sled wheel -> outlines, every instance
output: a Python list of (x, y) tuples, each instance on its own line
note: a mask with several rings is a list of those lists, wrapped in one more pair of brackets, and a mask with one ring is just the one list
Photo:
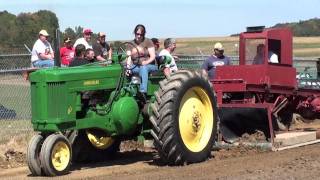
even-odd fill
[(45, 175), (50, 176), (56, 176), (65, 174), (69, 172), (70, 162), (71, 162), (72, 154), (71, 147), (67, 138), (61, 134), (52, 134), (46, 138), (41, 149), (40, 156), (41, 162)]
[(40, 159), (40, 154), (42, 143), (43, 145), (44, 138), (42, 135), (38, 134), (33, 136), (28, 145), (27, 152), (27, 161), (28, 167), (30, 171), (33, 176), (40, 176), (42, 175)]
[(204, 161), (210, 156), (211, 149), (215, 139), (217, 128), (217, 115), (215, 97), (212, 87), (205, 75), (201, 72), (186, 71), (179, 71), (161, 82), (159, 90), (155, 92), (156, 100), (151, 106), (154, 114), (149, 118), (153, 126), (151, 133), (155, 140), (155, 146), (157, 149), (161, 158), (170, 165), (181, 165)]

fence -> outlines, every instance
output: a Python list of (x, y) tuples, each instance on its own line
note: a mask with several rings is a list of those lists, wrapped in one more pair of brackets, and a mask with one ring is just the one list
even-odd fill
[[(319, 70), (319, 58), (311, 57), (294, 57), (293, 60), (293, 65), (296, 69), (297, 71), (297, 75), (300, 74), (307, 74), (313, 79), (317, 79)], [(204, 60), (208, 58), (208, 55), (181, 55), (180, 57), (179, 55), (178, 67), (190, 68), (194, 69), (195, 68), (200, 68)], [(239, 57), (237, 56), (230, 56), (231, 62), (231, 64), (236, 65), (240, 64), (239, 63)]]
[[(4, 54), (0, 55), (0, 130), (0, 145), (8, 141), (17, 135), (26, 137), (33, 133), (30, 118), (31, 120), (30, 86), (28, 81), (24, 80), (22, 71), (30, 67), (30, 54), (25, 52), (21, 53)], [(295, 58), (294, 65), (299, 72), (309, 72), (313, 77), (317, 77), (317, 59), (313, 58)], [(183, 56), (179, 56), (178, 67), (182, 68), (195, 69), (200, 68), (203, 62), (208, 56)], [(234, 65), (238, 64), (238, 57), (231, 57), (232, 63)]]
[(26, 68), (30, 67), (31, 64), (30, 59), (30, 54), (29, 49), (20, 47), (16, 47), (12, 48), (1, 48), (0, 51), (0, 70), (9, 70)]
[(31, 120), (30, 89), (29, 82), (23, 79), (21, 70), (1, 70), (0, 73), (0, 153), (2, 153), (8, 149), (20, 149), (20, 151), (25, 152), (26, 144), (33, 133), (30, 118)]
[(13, 148), (17, 149), (18, 145), (23, 150), (28, 138), (33, 134), (33, 132), (30, 119), (31, 119), (31, 115), (30, 88), (29, 82), (24, 79), (22, 74), (23, 70), (30, 67), (30, 59), (31, 57), (29, 51), (25, 48), (18, 47), (20, 48), (1, 48), (0, 51), (0, 154), (8, 148)]

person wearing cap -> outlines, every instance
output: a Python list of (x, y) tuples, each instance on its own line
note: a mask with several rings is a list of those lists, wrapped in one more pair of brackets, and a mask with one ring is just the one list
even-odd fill
[(70, 66), (69, 65), (72, 60), (73, 60), (75, 52), (75, 48), (72, 45), (72, 43), (71, 38), (67, 37), (64, 40), (64, 47), (61, 47), (60, 50), (61, 66), (64, 67)]
[(99, 31), (97, 40), (93, 45), (93, 49), (96, 56), (96, 59), (99, 61), (103, 61), (107, 60), (111, 61), (112, 59), (112, 49), (108, 43), (106, 41), (106, 34), (102, 32), (100, 32)]
[(91, 37), (92, 33), (91, 29), (84, 29), (83, 33), (83, 37), (78, 39), (77, 39), (73, 46), (74, 47), (75, 47), (79, 44), (81, 44), (85, 45), (86, 49), (91, 48), (92, 48), (91, 42), (89, 41), (91, 41)]
[(32, 49), (31, 62), (33, 67), (39, 67), (37, 68), (48, 67), (53, 67), (54, 65), (54, 53), (52, 48), (50, 44), (47, 39), (49, 35), (46, 30), (41, 30), (39, 33), (38, 39), (35, 43)]
[(214, 79), (215, 77), (215, 70), (217, 66), (230, 65), (230, 58), (224, 55), (224, 49), (223, 45), (219, 42), (217, 42), (214, 46), (214, 53), (205, 60), (202, 66), (202, 69), (204, 73), (208, 75), (209, 79)]
[(175, 39), (171, 38), (168, 38), (164, 40), (164, 49), (161, 50), (159, 54), (159, 56), (166, 56), (170, 58), (171, 59), (171, 63), (165, 66), (164, 70), (163, 71), (166, 76), (167, 76), (174, 72), (178, 71), (177, 65), (176, 65), (174, 56), (172, 54), (174, 51), (176, 47), (176, 43)]

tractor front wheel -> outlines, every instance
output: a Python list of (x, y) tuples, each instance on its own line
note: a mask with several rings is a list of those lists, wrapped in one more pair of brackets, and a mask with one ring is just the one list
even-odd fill
[(153, 115), (149, 117), (153, 127), (151, 134), (155, 140), (155, 146), (158, 151), (161, 158), (163, 160), (170, 165), (181, 165), (199, 162), (206, 160), (209, 156), (216, 136), (217, 126), (217, 114), (215, 96), (211, 85), (206, 76), (202, 72), (184, 71), (179, 71), (166, 79), (160, 82), (160, 86), (159, 90), (155, 92), (156, 101), (151, 105), (153, 113)]
[(70, 164), (71, 164), (72, 152), (70, 144), (67, 138), (61, 134), (51, 134), (51, 135), (47, 137), (43, 143), (40, 154), (40, 158), (42, 167), (45, 174), (45, 175), (50, 176), (56, 176), (65, 174), (69, 172)]
[(33, 136), (28, 145), (27, 152), (27, 161), (28, 167), (30, 171), (33, 176), (41, 176), (42, 174), (40, 159), (40, 154), (42, 143), (43, 145), (44, 137), (40, 134), (38, 134)]

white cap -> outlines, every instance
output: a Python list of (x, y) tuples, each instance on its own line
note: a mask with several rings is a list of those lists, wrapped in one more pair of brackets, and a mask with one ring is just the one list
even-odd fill
[(220, 50), (218, 51), (224, 50), (224, 49), (223, 45), (219, 42), (217, 42), (216, 44), (215, 42), (214, 49)]
[(49, 36), (49, 35), (46, 30), (41, 30), (39, 33), (39, 35), (48, 36)]

